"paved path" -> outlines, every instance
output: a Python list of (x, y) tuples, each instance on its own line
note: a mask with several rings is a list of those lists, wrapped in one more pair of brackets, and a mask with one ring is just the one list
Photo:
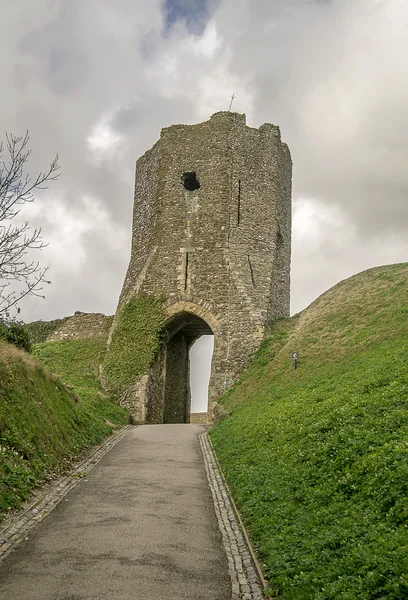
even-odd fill
[(226, 556), (222, 543), (197, 437), (205, 428), (197, 425), (137, 426), (107, 454), (85, 480), (81, 481), (35, 530), (29, 534), (29, 538), (6, 555), (0, 566), (0, 599), (12, 600), (231, 600), (231, 589)]

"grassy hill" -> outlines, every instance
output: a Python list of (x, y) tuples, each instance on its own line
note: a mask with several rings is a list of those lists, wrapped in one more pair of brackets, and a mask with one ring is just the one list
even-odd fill
[[(263, 563), (272, 595), (287, 600), (402, 600), (408, 597), (408, 263), (371, 269), (342, 282), (320, 297), (299, 315), (278, 323), (264, 343), (251, 367), (222, 403), (231, 414), (211, 431), (211, 437), (233, 493)], [(290, 354), (299, 351), (298, 369), (294, 371)]]
[(35, 345), (32, 356), (6, 343), (0, 343), (0, 521), (6, 511), (19, 505), (28, 498), (33, 488), (46, 479), (64, 471), (72, 460), (86, 448), (98, 443), (116, 427), (122, 426), (127, 420), (125, 412), (104, 394), (97, 378), (99, 364), (105, 350), (106, 339), (77, 339), (69, 341), (46, 342)]

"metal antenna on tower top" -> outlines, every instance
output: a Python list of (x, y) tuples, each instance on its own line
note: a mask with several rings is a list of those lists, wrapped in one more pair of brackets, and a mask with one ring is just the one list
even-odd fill
[(232, 105), (233, 101), (235, 98), (234, 92), (231, 97), (231, 101), (229, 107), (228, 112), (230, 112)]

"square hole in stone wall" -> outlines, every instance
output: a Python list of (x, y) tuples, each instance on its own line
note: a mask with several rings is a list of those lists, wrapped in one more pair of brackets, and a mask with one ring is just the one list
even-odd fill
[(182, 178), (183, 184), (185, 189), (189, 191), (192, 191), (200, 189), (200, 184), (196, 176), (196, 172), (187, 172), (183, 173)]

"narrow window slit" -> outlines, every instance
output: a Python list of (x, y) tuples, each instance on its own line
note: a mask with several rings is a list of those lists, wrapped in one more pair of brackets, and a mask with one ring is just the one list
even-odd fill
[(241, 217), (241, 180), (239, 180), (238, 183), (238, 193), (237, 212), (237, 223), (238, 227), (240, 225)]
[(255, 290), (256, 284), (255, 286), (255, 281), (254, 277), (253, 268), (250, 259), (249, 255), (247, 255), (248, 262), (251, 278), (252, 282), (252, 286)]
[(184, 291), (186, 291), (188, 287), (188, 277), (189, 259), (189, 254), (190, 253), (186, 252), (185, 257), (185, 266), (184, 287)]

